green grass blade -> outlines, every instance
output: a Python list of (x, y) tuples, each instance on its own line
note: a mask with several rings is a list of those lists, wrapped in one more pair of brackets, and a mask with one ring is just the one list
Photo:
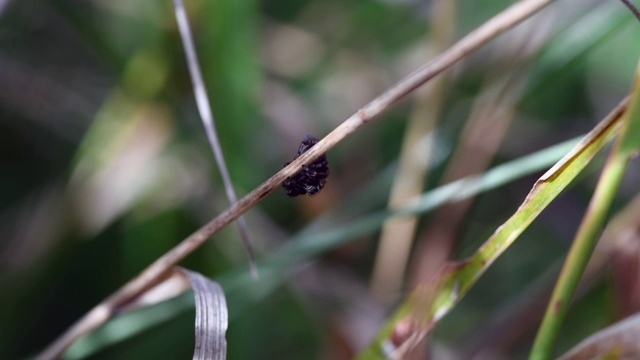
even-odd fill
[(594, 250), (615, 196), (618, 190), (630, 159), (640, 146), (640, 92), (638, 88), (638, 77), (640, 77), (640, 65), (636, 74), (636, 80), (629, 106), (623, 117), (622, 132), (606, 164), (586, 213), (583, 218), (555, 287), (534, 343), (530, 356), (530, 360), (545, 360), (550, 358), (558, 335), (572, 299), (589, 260)]
[(504, 252), (531, 223), (580, 172), (591, 160), (613, 137), (620, 130), (621, 117), (626, 107), (626, 99), (605, 119), (595, 128), (570, 152), (557, 163), (534, 184), (533, 188), (517, 211), (501, 226), (495, 232), (474, 255), (464, 261), (448, 265), (433, 279), (416, 288), (403, 303), (383, 328), (371, 345), (360, 354), (359, 359), (378, 359), (392, 357), (402, 358), (403, 353), (417, 344), (441, 318), (451, 310), (454, 306), (468, 291), (489, 266)]

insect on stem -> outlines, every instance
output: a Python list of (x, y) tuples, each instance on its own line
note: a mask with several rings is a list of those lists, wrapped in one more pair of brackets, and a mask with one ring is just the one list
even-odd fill
[[(311, 163), (302, 165), (302, 171), (291, 177), (287, 178), (283, 184), (288, 196), (293, 197), (300, 195), (313, 195), (320, 191), (324, 186), (329, 173), (328, 163), (325, 155), (323, 155)], [(317, 143), (319, 139), (307, 134), (300, 145), (294, 160), (307, 151)], [(284, 164), (286, 166), (291, 163), (288, 162)]]

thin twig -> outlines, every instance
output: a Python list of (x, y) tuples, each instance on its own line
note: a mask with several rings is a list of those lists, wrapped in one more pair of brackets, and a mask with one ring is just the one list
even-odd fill
[(54, 359), (60, 356), (76, 339), (101, 325), (118, 312), (120, 306), (135, 298), (156, 283), (176, 264), (194, 251), (213, 235), (246, 212), (273, 192), (283, 183), (286, 178), (294, 175), (302, 169), (302, 165), (311, 163), (361, 127), (388, 110), (391, 106), (425, 83), (492, 39), (531, 16), (555, 0), (524, 0), (506, 9), (463, 38), (446, 51), (401, 80), (351, 116), (310, 149), (215, 218), (188, 237), (149, 266), (139, 275), (90, 311), (40, 354), (36, 359)]
[[(237, 198), (228, 170), (220, 144), (214, 123), (214, 116), (208, 98), (195, 48), (194, 43), (184, 5), (182, 0), (174, 0), (175, 13), (187, 60), (189, 70), (192, 79), (197, 106), (210, 144), (217, 164), (220, 172), (225, 191), (230, 203), (233, 204), (237, 202)], [(237, 220), (241, 236), (249, 261), (252, 277), (257, 278), (258, 274), (253, 249), (250, 242), (249, 237), (248, 227), (244, 219), (241, 215)]]
[(622, 1), (624, 5), (626, 5), (636, 18), (640, 21), (640, 11), (628, 0), (620, 0)]

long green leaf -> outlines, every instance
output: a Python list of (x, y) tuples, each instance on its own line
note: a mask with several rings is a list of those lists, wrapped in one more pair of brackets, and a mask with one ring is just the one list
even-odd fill
[[(536, 337), (530, 356), (530, 360), (545, 360), (550, 358), (558, 335), (572, 299), (596, 245), (610, 209), (631, 157), (637, 150), (640, 145), (640, 141), (637, 136), (640, 130), (640, 92), (636, 81), (628, 109), (625, 113), (621, 134), (609, 157), (601, 175), (591, 200), (567, 256)], [(640, 77), (640, 73), (636, 72), (636, 77)]]
[(621, 116), (627, 107), (626, 99), (605, 119), (599, 124), (570, 152), (557, 163), (538, 180), (520, 207), (480, 248), (473, 256), (461, 262), (448, 265), (431, 280), (417, 287), (403, 303), (384, 327), (371, 345), (361, 353), (359, 359), (402, 358), (403, 354), (417, 344), (444, 315), (448, 313), (475, 283), (484, 272), (517, 238), (531, 223), (585, 167), (591, 160), (613, 137), (621, 127)]

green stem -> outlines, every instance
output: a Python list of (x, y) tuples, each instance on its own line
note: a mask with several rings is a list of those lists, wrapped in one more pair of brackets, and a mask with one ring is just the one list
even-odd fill
[(599, 237), (611, 204), (617, 191), (629, 161), (629, 156), (618, 151), (620, 142), (619, 138), (609, 157), (588, 208), (570, 250), (553, 293), (542, 323), (538, 331), (529, 360), (545, 360), (550, 358), (552, 349), (571, 300), (580, 280)]

